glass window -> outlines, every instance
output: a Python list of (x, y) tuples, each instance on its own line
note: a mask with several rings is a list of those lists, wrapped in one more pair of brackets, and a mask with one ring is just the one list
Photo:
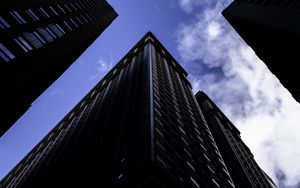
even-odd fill
[(92, 21), (92, 19), (87, 13), (83, 14), (86, 16), (84, 17), (87, 17), (89, 21)]
[(193, 177), (190, 177), (190, 179), (197, 188), (201, 188), (200, 187), (199, 185)]
[(5, 26), (1, 24), (3, 23), (0, 22), (0, 27), (1, 29), (5, 29)]
[(216, 180), (212, 178), (212, 182), (217, 186), (215, 187), (220, 187), (219, 184), (215, 181)]
[(29, 51), (33, 49), (23, 38), (24, 37), (20, 37), (16, 38), (23, 44), (21, 45), (24, 45)]
[(58, 14), (56, 10), (51, 6), (49, 6), (50, 10), (52, 11), (54, 15), (58, 16)]
[(42, 42), (44, 45), (46, 42), (42, 37), (40, 34), (35, 31), (34, 30), (33, 34), (37, 39), (38, 37), (38, 40)]
[(12, 11), (14, 12), (10, 12), (10, 13), (15, 19), (16, 20), (21, 24), (26, 24), (27, 23), (23, 17), (16, 11)]
[(82, 9), (82, 8), (76, 1), (75, 4), (76, 5), (78, 9)]
[(37, 31), (45, 38), (47, 42), (51, 42), (55, 39), (51, 36), (53, 35), (51, 35), (43, 28), (38, 28)]
[(82, 1), (77, 2), (79, 3), (81, 7), (85, 8), (85, 6)]
[(39, 19), (35, 13), (30, 9), (27, 9), (26, 11), (29, 15), (34, 21), (38, 21)]
[(71, 18), (69, 19), (73, 24), (77, 29), (79, 27), (75, 21)]
[(68, 28), (69, 32), (70, 31), (74, 30), (70, 27), (70, 25), (65, 21), (63, 22), (66, 28)]
[(123, 176), (122, 172), (118, 177), (118, 180), (120, 180)]
[(4, 54), (5, 53), (2, 53), (1, 49), (0, 52), (0, 57), (6, 62), (10, 61), (9, 60)]
[(85, 22), (85, 23), (89, 23), (88, 22), (84, 16), (82, 15), (80, 15), (81, 17)]
[(62, 13), (66, 14), (65, 10), (59, 5), (56, 6), (60, 9)]
[(64, 34), (65, 34), (65, 31), (61, 28), (59, 24), (55, 24), (56, 27)]
[(43, 45), (33, 34), (29, 32), (25, 32), (24, 34), (23, 32), (23, 36), (31, 43), (31, 45), (37, 49), (41, 47)]
[(9, 28), (10, 27), (10, 23), (9, 25), (8, 23), (1, 15), (0, 17), (0, 25), (2, 26), (0, 26), (3, 30), (5, 28)]
[(70, 13), (71, 12), (73, 11), (67, 6), (69, 5), (65, 4), (64, 5)]
[(50, 17), (48, 13), (41, 7), (38, 8), (38, 10), (46, 17), (44, 18), (49, 18)]
[(75, 17), (78, 22), (82, 25), (84, 25), (84, 24), (80, 19), (80, 18), (76, 16), (77, 17)]
[(51, 24), (49, 24), (49, 26), (54, 33), (59, 37), (63, 36), (63, 34), (55, 25)]
[(79, 10), (72, 4), (74, 3), (70, 2), (70, 6), (76, 11)]
[(45, 27), (45, 29), (53, 38), (57, 38), (57, 37), (49, 27)]
[(11, 53), (13, 52), (10, 52), (1, 42), (0, 44), (0, 48), (1, 56), (6, 62), (10, 59), (14, 59), (16, 57)]

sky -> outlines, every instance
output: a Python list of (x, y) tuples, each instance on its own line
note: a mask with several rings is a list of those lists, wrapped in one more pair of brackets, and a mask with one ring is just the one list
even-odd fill
[(300, 152), (298, 148), (300, 144), (300, 129), (299, 122), (300, 106), (265, 65), (245, 43), (222, 16), (221, 11), (230, 4), (231, 0), (108, 0), (119, 15), (116, 19), (102, 34), (55, 83), (50, 86), (33, 104), (31, 108), (0, 138), (0, 180), (4, 177), (90, 90), (133, 46), (147, 31), (152, 31), (162, 43), (186, 70), (189, 74), (188, 78), (192, 84), (194, 93), (201, 89), (209, 95), (236, 126), (240, 130), (242, 138), (252, 152), (259, 165), (275, 182), (279, 188), (300, 188)]

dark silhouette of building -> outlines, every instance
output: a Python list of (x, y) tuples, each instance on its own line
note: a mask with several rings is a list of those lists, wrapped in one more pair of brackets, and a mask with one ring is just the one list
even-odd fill
[(186, 78), (187, 74), (184, 70), (153, 35), (149, 31), (127, 54), (84, 98), (0, 183), (0, 187), (18, 186), (23, 187), (121, 187), (177, 188), (188, 187), (194, 188), (205, 187), (234, 187), (230, 176), (191, 89), (191, 85)]
[(199, 91), (195, 96), (207, 122), (209, 128), (214, 138), (230, 174), (236, 187), (247, 188), (252, 188), (256, 187), (267, 188), (267, 187), (272, 188), (276, 187), (272, 180), (268, 177), (258, 165), (254, 159), (253, 155), (248, 147), (245, 145), (240, 136), (240, 132), (225, 115), (207, 95), (203, 92)]
[(50, 0), (46, 1), (42, 0), (6, 0), (0, 4), (0, 80), (1, 90), (0, 99), (1, 103), (0, 118), (0, 136), (30, 107), (32, 102), (58, 78), (84, 51), (110, 24), (118, 15), (109, 4), (104, 0)]
[(267, 0), (263, 1), (259, 0), (236, 0), (222, 12), (224, 16), (233, 27), (253, 50), (254, 50), (257, 55), (279, 79), (283, 86), (287, 88), (296, 100), (300, 103), (300, 88), (298, 72), (299, 68), (298, 64), (300, 61), (299, 51), (300, 35), (300, 2), (296, 0)]

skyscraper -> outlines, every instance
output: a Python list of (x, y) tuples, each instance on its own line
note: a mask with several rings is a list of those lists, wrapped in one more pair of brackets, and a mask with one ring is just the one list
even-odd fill
[(127, 54), (91, 91), (1, 182), (0, 186), (7, 187), (21, 186), (26, 187), (113, 187), (168, 187), (172, 188), (189, 187), (234, 187), (233, 183), (214, 140), (206, 123), (191, 89), (191, 85), (186, 78), (187, 74), (184, 70), (153, 35), (149, 31)]
[(297, 101), (300, 102), (300, 86), (298, 73), (299, 71), (298, 64), (300, 61), (300, 56), (298, 55), (300, 39), (300, 10), (299, 12), (300, 2), (296, 0), (267, 0), (263, 1), (255, 0), (236, 0), (222, 12), (224, 16), (250, 47), (255, 51), (257, 55), (277, 77), (280, 81), (290, 92)]
[(110, 24), (118, 15), (109, 4), (104, 0), (50, 0), (46, 1), (36, 0), (7, 0), (0, 3), (0, 81), (1, 89), (0, 100), (1, 104), (0, 117), (0, 136), (30, 107), (31, 103), (59, 77), (84, 51)]
[[(226, 164), (227, 155), (223, 158), (220, 152), (224, 150), (223, 145), (218, 146), (218, 135), (212, 135), (209, 127), (193, 93), (185, 71), (162, 45), (152, 33), (148, 32), (74, 108), (0, 183), (0, 187), (91, 187), (102, 187), (191, 188), (219, 188), (227, 188), (238, 187), (242, 184), (234, 185), (233, 176)], [(257, 165), (247, 168), (255, 168), (261, 177), (263, 187), (269, 187), (264, 176)], [(240, 167), (239, 158), (235, 157), (227, 164)], [(231, 149), (227, 148), (229, 152), (235, 152)]]
[(209, 129), (210, 129), (226, 165), (236, 187), (249, 188), (259, 187), (264, 188), (271, 188), (276, 187), (272, 180), (268, 177), (258, 165), (254, 159), (253, 155), (250, 150), (241, 139), (239, 131), (225, 115), (207, 95), (203, 92), (199, 91), (195, 96), (207, 122)]

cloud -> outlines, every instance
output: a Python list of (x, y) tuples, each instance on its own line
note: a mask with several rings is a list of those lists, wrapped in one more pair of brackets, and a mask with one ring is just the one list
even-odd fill
[(114, 64), (114, 60), (112, 54), (109, 55), (111, 56), (107, 58), (101, 57), (100, 56), (96, 62), (96, 69), (95, 67), (96, 73), (91, 75), (89, 80), (92, 81), (99, 80), (96, 78), (99, 78), (109, 71), (113, 66)]
[(179, 4), (182, 9), (186, 12), (188, 13), (192, 13), (193, 11), (194, 10), (199, 7), (203, 6), (210, 7), (214, 5), (215, 4), (214, 0), (179, 0)]
[[(229, 4), (229, 1), (217, 1), (211, 0), (209, 4), (204, 4), (200, 7), (198, 1), (194, 0), (179, 0), (179, 3), (183, 9), (194, 16), (192, 22), (179, 24), (178, 33), (178, 50), (190, 75), (190, 79), (194, 88), (194, 91), (203, 90), (213, 99), (235, 124), (242, 133), (242, 137), (245, 142), (250, 148), (260, 166), (282, 187), (298, 187), (300, 180), (300, 150), (296, 149), (300, 146), (300, 139), (299, 135), (300, 129), (299, 123), (300, 105), (294, 100), (290, 94), (280, 83), (275, 76), (271, 73), (263, 62), (259, 60), (251, 48), (247, 46), (221, 15), (221, 11)], [(194, 7), (198, 7), (201, 11), (198, 10)]]

